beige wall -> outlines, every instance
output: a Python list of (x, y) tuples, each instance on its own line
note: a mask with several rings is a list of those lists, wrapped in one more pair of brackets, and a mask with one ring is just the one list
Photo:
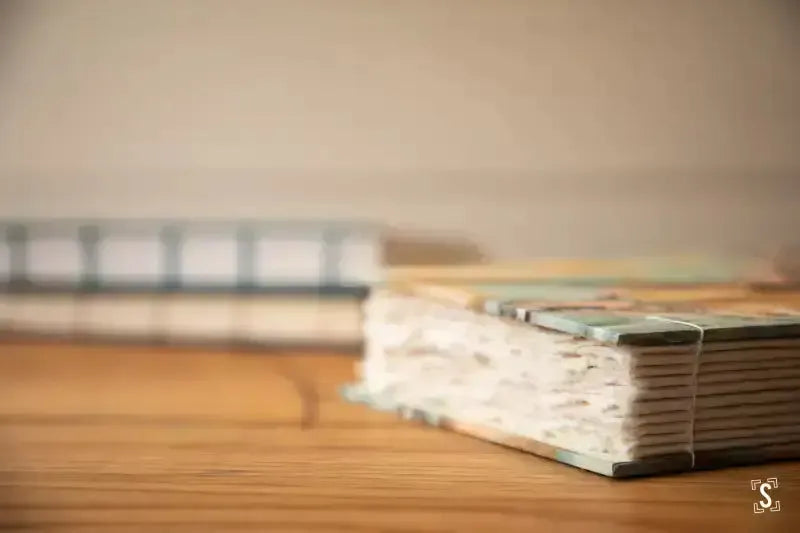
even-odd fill
[(799, 239), (800, 215), (800, 2), (784, 1), (476, 1), (462, 0), (172, 1), (0, 1), (0, 214), (7, 216), (355, 216), (378, 219), (413, 235), (444, 235), (473, 242), (493, 256), (609, 254), (679, 249), (750, 250)]

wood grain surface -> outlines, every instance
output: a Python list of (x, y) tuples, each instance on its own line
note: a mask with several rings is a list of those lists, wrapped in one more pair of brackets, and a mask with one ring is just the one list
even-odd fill
[[(585, 532), (800, 531), (800, 463), (791, 462), (634, 480), (613, 480), (473, 439), (408, 422), (339, 401), (337, 387), (352, 377), (355, 357), (342, 354), (228, 352), (221, 350), (10, 342), (0, 344), (0, 529), (119, 531), (222, 531), (248, 529), (262, 531), (510, 531)], [(750, 489), (750, 479), (779, 478), (780, 488), (771, 494), (782, 502), (782, 512), (754, 515), (753, 503), (761, 497)]]

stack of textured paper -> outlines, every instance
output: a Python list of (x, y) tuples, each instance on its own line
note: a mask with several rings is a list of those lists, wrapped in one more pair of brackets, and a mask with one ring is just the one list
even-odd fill
[(299, 221), (221, 221), (53, 220), (49, 221), (9, 221), (0, 223), (0, 331), (10, 333), (108, 337), (115, 339), (231, 342), (252, 344), (316, 344), (357, 345), (361, 339), (361, 302), (369, 284), (380, 275), (381, 247), (377, 229), (367, 224)]
[(729, 263), (659, 261), (651, 263), (564, 263), (558, 280), (558, 265), (437, 270), (398, 275), (373, 293), (366, 304), (366, 355), (361, 369), (362, 381), (346, 390), (348, 397), (521, 449), (614, 477), (703, 468), (800, 456), (800, 294), (775, 275), (753, 277), (751, 269)]

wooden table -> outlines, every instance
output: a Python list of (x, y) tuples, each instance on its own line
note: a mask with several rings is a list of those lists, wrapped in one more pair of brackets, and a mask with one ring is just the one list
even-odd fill
[[(352, 378), (355, 357), (339, 354), (227, 352), (223, 350), (72, 345), (16, 342), (0, 344), (0, 528), (179, 531), (255, 529), (261, 531), (542, 531), (546, 532), (643, 531), (800, 531), (800, 463), (784, 463), (636, 480), (616, 481), (466, 437), (408, 422), (339, 401), (336, 387)], [(782, 502), (782, 512), (754, 515), (752, 505), (761, 496), (750, 490), (750, 480), (777, 477), (781, 485), (772, 495)]]

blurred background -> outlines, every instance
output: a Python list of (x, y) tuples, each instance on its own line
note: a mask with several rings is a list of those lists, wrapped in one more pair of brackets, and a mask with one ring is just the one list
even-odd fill
[(751, 253), (796, 240), (800, 217), (800, 3), (790, 0), (624, 1), (520, 1), (456, 0), (391, 2), (380, 0), (193, 1), (1, 0), (0, 5), (0, 213), (5, 217), (147, 217), (367, 219), (387, 225), (390, 241), (386, 256), (394, 264), (551, 256), (593, 256), (697, 251)]

